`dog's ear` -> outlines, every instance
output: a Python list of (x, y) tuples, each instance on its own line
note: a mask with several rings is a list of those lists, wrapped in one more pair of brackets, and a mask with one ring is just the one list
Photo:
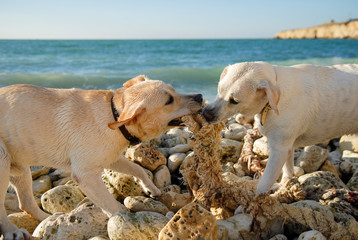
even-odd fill
[(225, 77), (228, 71), (229, 66), (228, 66), (226, 67), (225, 67), (220, 76), (220, 81)]
[(257, 90), (262, 91), (264, 91), (266, 95), (270, 105), (276, 114), (279, 115), (279, 111), (277, 107), (278, 104), (280, 99), (280, 92), (279, 88), (273, 85), (270, 81), (266, 80), (261, 80), (257, 86)]
[(132, 121), (133, 123), (139, 115), (145, 111), (145, 108), (138, 106), (140, 107), (136, 107), (132, 105), (128, 107), (125, 107), (123, 111), (120, 115), (120, 116), (116, 121), (108, 123), (108, 127), (113, 130), (114, 130), (123, 125)]
[(142, 82), (146, 80), (148, 80), (148, 78), (144, 75), (141, 75), (137, 76), (129, 80), (122, 85), (126, 88), (128, 88), (140, 82)]

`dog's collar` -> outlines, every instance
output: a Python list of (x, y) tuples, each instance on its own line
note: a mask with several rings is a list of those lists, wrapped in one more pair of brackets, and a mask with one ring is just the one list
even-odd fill
[[(141, 140), (138, 138), (129, 133), (129, 132), (125, 126), (126, 125), (121, 125), (119, 128), (119, 129), (125, 138), (129, 141), (131, 146), (141, 143)], [(112, 113), (114, 117), (115, 121), (117, 121), (119, 117), (119, 114), (114, 105), (113, 100), (113, 96), (111, 99), (111, 103)]]
[(265, 124), (268, 112), (270, 112), (268, 111), (272, 109), (272, 108), (269, 103), (269, 101), (261, 111), (261, 113), (260, 111), (261, 115), (260, 122), (262, 126)]

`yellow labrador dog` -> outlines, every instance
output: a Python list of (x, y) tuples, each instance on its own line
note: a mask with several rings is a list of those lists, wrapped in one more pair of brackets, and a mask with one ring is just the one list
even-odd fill
[(294, 157), (293, 159), (294, 148), (316, 144), (347, 133), (358, 133), (358, 65), (338, 65), (327, 67), (308, 65), (297, 65), (289, 67), (274, 66), (264, 62), (245, 62), (228, 66), (222, 72), (218, 86), (218, 92), (216, 100), (204, 108), (203, 113), (207, 121), (212, 122), (224, 120), (238, 112), (244, 119), (254, 119), (259, 123), (258, 127), (261, 133), (267, 136), (270, 154), (266, 168), (257, 188), (258, 193), (267, 192), (278, 178), (283, 167), (283, 175), (281, 183), (293, 177)]
[(107, 190), (101, 178), (102, 170), (106, 168), (132, 175), (139, 179), (142, 187), (149, 195), (156, 196), (160, 195), (160, 191), (152, 182), (142, 168), (123, 157), (122, 153), (130, 143), (136, 144), (140, 141), (146, 141), (164, 133), (172, 126), (179, 124), (178, 118), (199, 111), (202, 104), (202, 98), (201, 94), (193, 95), (183, 95), (176, 93), (172, 87), (157, 80), (149, 80), (143, 76), (139, 76), (125, 83), (124, 87), (115, 91), (97, 90), (62, 89), (51, 89), (28, 85), (16, 85), (0, 88), (0, 220), (1, 224), (0, 231), (6, 239), (28, 239), (29, 235), (24, 229), (18, 229), (8, 220), (4, 206), (5, 197), (9, 181), (16, 190), (19, 200), (21, 209), (27, 212), (37, 219), (42, 220), (49, 215), (38, 208), (32, 193), (32, 187), (30, 165), (41, 165), (71, 170), (73, 179), (77, 182), (83, 192), (109, 215), (121, 210), (125, 210), (124, 206), (115, 200)]

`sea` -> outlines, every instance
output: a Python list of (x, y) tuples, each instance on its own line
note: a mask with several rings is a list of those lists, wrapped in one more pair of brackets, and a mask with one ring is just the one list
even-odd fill
[(54, 88), (107, 89), (116, 89), (121, 87), (124, 82), (140, 74), (145, 74), (151, 79), (158, 79), (172, 85), (179, 93), (202, 93), (206, 100), (211, 101), (215, 99), (219, 77), (225, 66), (239, 62), (250, 61), (265, 61), (275, 65), (286, 66), (300, 64), (330, 65), (352, 63), (358, 63), (358, 40), (313, 39), (291, 40), (267, 39), (251, 39), (203, 40), (198, 40), (0, 40), (0, 87), (22, 83)]

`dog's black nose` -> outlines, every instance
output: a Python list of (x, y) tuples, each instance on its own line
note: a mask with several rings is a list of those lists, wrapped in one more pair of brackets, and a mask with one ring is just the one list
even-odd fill
[(198, 102), (198, 103), (202, 104), (203, 100), (202, 94), (196, 94), (198, 95), (194, 95), (194, 101)]
[(203, 114), (203, 115), (207, 122), (210, 122), (214, 120), (215, 116), (213, 112), (213, 109), (210, 109), (206, 107), (205, 109), (204, 107)]

